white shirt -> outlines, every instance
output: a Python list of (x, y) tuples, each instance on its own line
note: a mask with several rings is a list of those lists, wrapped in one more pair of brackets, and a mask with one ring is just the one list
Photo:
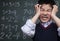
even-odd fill
[[(36, 23), (35, 25), (31, 20), (32, 19), (29, 19), (25, 22), (27, 23), (21, 27), (21, 29), (23, 32), (24, 33), (29, 36), (32, 37), (34, 36), (35, 32)], [(42, 23), (43, 26), (46, 27), (52, 23), (52, 21), (50, 21), (46, 23)], [(60, 37), (60, 27), (57, 28), (58, 34)]]
[(45, 28), (52, 23), (52, 20), (49, 21), (45, 23), (41, 23)]

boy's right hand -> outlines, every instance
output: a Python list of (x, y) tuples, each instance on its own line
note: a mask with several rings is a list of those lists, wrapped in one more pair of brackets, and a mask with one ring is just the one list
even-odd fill
[(31, 19), (33, 23), (37, 23), (36, 22), (40, 15), (40, 9), (41, 5), (37, 4), (35, 6), (35, 17), (34, 15), (32, 19)]
[(35, 13), (40, 15), (40, 11), (41, 5), (37, 4), (35, 6)]

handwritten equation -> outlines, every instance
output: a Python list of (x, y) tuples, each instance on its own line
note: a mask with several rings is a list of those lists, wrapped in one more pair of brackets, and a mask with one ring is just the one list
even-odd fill
[[(21, 32), (20, 28), (21, 26), (19, 25), (22, 24), (22, 22), (23, 22), (30, 18), (31, 18), (34, 13), (34, 10), (32, 9), (34, 5), (35, 4), (31, 1), (32, 2), (28, 1), (30, 2), (26, 1), (7, 1), (9, 2), (5, 1), (2, 1), (0, 5), (1, 7), (0, 6), (1, 11), (0, 14), (1, 12), (0, 21), (0, 39), (17, 39), (21, 38)], [(25, 39), (26, 38), (23, 34), (22, 38)], [(16, 18), (22, 18), (18, 21)], [(21, 19), (22, 21), (21, 23)], [(24, 4), (23, 5), (23, 3), (24, 3)], [(18, 16), (19, 16), (20, 17), (18, 17)], [(20, 24), (19, 23), (20, 22)]]

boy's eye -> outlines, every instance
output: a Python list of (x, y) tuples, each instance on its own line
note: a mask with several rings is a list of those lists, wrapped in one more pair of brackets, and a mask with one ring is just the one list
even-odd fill
[(48, 10), (46, 11), (51, 12), (53, 10)]
[(44, 9), (40, 9), (40, 11), (44, 11)]
[[(51, 12), (53, 10), (48, 9), (49, 10), (45, 10), (48, 12)], [(45, 11), (44, 9), (40, 9), (40, 11)]]

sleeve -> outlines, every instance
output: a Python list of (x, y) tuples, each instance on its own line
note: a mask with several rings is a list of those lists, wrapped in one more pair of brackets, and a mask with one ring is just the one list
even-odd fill
[(57, 30), (58, 32), (58, 36), (60, 36), (60, 28), (59, 26)]
[(36, 23), (35, 25), (31, 20), (32, 19), (28, 19), (26, 22), (26, 24), (21, 27), (21, 29), (23, 32), (24, 33), (29, 36), (31, 37), (34, 36), (35, 32)]

